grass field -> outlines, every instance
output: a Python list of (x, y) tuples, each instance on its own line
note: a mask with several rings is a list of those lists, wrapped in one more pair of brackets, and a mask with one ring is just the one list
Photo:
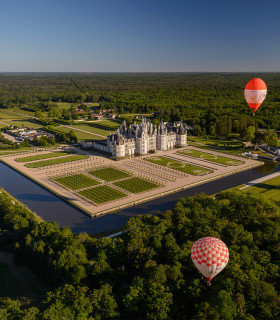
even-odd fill
[(244, 147), (243, 143), (239, 141), (235, 140), (227, 139), (208, 139), (200, 137), (188, 137), (188, 141), (189, 141), (204, 145), (208, 145), (213, 146), (227, 148), (240, 148)]
[(121, 192), (122, 191), (117, 190), (105, 185), (85, 190), (79, 192), (79, 194), (80, 194), (97, 204), (100, 204), (112, 201), (126, 196), (126, 194)]
[(57, 108), (62, 109), (69, 109), (71, 107), (72, 103), (62, 102), (53, 102)]
[[(1, 123), (0, 124), (0, 129), (3, 128), (7, 127), (6, 126), (5, 124)], [(0, 120), (1, 122), (1, 118)]]
[(29, 168), (35, 168), (47, 166), (63, 163), (64, 163), (81, 160), (89, 158), (87, 157), (89, 156), (81, 155), (73, 155), (75, 156), (70, 156), (62, 158), (55, 159), (43, 161), (40, 161), (26, 164), (25, 166)]
[(133, 177), (133, 178), (120, 181), (114, 183), (114, 185), (115, 185), (123, 189), (133, 193), (140, 193), (149, 190), (159, 187), (159, 185), (137, 177)]
[(131, 175), (127, 173), (117, 169), (110, 167), (106, 167), (104, 168), (88, 172), (92, 175), (105, 181), (112, 181), (128, 177), (132, 176)]
[(16, 149), (0, 150), (0, 156), (3, 155), (10, 154), (14, 154), (19, 153), (19, 154), (23, 152), (29, 151), (33, 149), (32, 147), (22, 147), (24, 148)]
[(71, 152), (52, 152), (54, 153), (43, 154), (39, 155), (31, 156), (15, 159), (15, 161), (20, 162), (29, 162), (38, 160), (47, 159), (63, 156), (65, 156), (71, 154)]
[[(0, 120), (9, 119), (16, 119), (18, 118), (15, 113), (10, 112), (8, 109), (0, 109)], [(26, 118), (23, 116), (21, 116), (21, 118)]]
[(200, 167), (183, 162), (171, 159), (164, 157), (151, 157), (149, 158), (145, 158), (145, 160), (154, 163), (180, 171), (189, 174), (199, 176), (207, 174), (211, 172), (212, 171), (201, 167)]
[(178, 153), (187, 155), (205, 160), (230, 166), (234, 166), (238, 165), (242, 163), (242, 161), (237, 160), (224, 157), (208, 153), (190, 149), (182, 151), (180, 151)]
[(108, 126), (106, 125), (111, 126), (117, 128), (122, 124), (122, 121), (118, 119), (114, 120), (109, 119), (107, 120), (98, 121), (97, 124), (103, 125)]
[(104, 139), (108, 136), (110, 132), (114, 132), (117, 130), (111, 129), (104, 129), (93, 126), (95, 125), (87, 124), (75, 124), (70, 126), (76, 129), (84, 130), (94, 134), (97, 133), (95, 134), (103, 135), (104, 137)]
[[(63, 127), (59, 126), (61, 127), (55, 127), (55, 130), (66, 133), (69, 133), (70, 130), (73, 130), (75, 133), (79, 141), (80, 140), (91, 140), (93, 139), (98, 140), (102, 140), (106, 138), (104, 137), (97, 136), (92, 133), (89, 132), (89, 133), (82, 132), (77, 130), (68, 128), (67, 127)], [(74, 125), (70, 127), (74, 127), (72, 128), (76, 127)], [(81, 128), (80, 128), (80, 129), (84, 130)]]
[(280, 202), (280, 176), (279, 176), (255, 185), (254, 186), (243, 189), (242, 188), (242, 192), (258, 194), (261, 194), (272, 200), (279, 202)]
[(70, 189), (75, 190), (76, 190), (100, 184), (99, 182), (88, 177), (82, 174), (76, 174), (70, 176), (62, 177), (54, 179), (56, 181)]
[(42, 124), (39, 123), (35, 120), (31, 119), (27, 120), (29, 119), (18, 120), (19, 119), (15, 120), (5, 120), (4, 122), (8, 124), (9, 125), (11, 125), (19, 127), (27, 127), (36, 129), (41, 128), (42, 128)]

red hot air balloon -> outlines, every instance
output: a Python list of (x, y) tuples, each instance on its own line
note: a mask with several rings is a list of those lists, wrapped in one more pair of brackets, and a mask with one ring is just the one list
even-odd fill
[(258, 78), (252, 78), (247, 84), (244, 91), (245, 97), (246, 100), (250, 108), (255, 112), (265, 99), (267, 92), (267, 88), (265, 83), (262, 79)]
[(198, 240), (193, 244), (191, 251), (191, 257), (193, 262), (199, 271), (203, 274), (208, 285), (211, 285), (210, 281), (220, 272), (224, 269), (228, 262), (229, 258), (229, 252), (227, 247), (224, 242), (216, 238), (210, 237), (206, 237)]

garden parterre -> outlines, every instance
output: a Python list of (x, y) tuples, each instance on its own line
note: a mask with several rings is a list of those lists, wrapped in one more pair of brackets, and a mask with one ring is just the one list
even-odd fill
[(73, 174), (75, 175), (64, 176), (66, 177), (61, 177), (53, 179), (54, 180), (59, 183), (70, 189), (75, 190), (76, 190), (100, 184), (101, 183), (88, 177), (82, 174)]
[(188, 174), (195, 175), (204, 175), (209, 173), (212, 172), (211, 170), (197, 166), (181, 161), (176, 160), (161, 156), (154, 156), (156, 157), (145, 158), (145, 160), (156, 164), (174, 169)]
[(70, 162), (79, 160), (83, 160), (89, 158), (89, 156), (81, 155), (73, 155), (75, 156), (71, 156), (60, 158), (54, 159), (42, 161), (39, 161), (26, 164), (26, 167), (31, 168), (35, 168), (48, 166), (57, 164)]
[(48, 159), (58, 157), (69, 155), (74, 152), (54, 152), (52, 153), (44, 154), (33, 156), (31, 156), (20, 158), (15, 159), (15, 161), (20, 162), (30, 162), (38, 160)]
[(124, 178), (126, 178), (132, 176), (128, 173), (117, 169), (112, 167), (107, 167), (103, 168), (91, 171), (88, 173), (98, 178), (108, 182), (111, 181), (118, 180)]
[(209, 161), (226, 165), (233, 166), (238, 165), (242, 163), (242, 161), (225, 157), (208, 153), (207, 152), (203, 152), (196, 150), (190, 149), (186, 149), (188, 150), (178, 151), (179, 154), (182, 154)]
[(159, 185), (143, 179), (136, 177), (132, 177), (134, 178), (131, 178), (116, 182), (113, 184), (119, 187), (132, 193), (140, 193), (149, 190), (159, 187)]
[(126, 194), (118, 190), (106, 185), (96, 187), (92, 188), (81, 191), (78, 193), (97, 204), (101, 204), (128, 196)]

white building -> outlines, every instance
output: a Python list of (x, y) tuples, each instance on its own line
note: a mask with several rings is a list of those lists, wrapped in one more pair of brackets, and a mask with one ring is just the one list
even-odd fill
[(187, 146), (187, 130), (181, 121), (179, 126), (175, 125), (164, 124), (163, 122), (158, 126), (154, 125), (148, 120), (142, 117), (142, 121), (139, 125), (135, 123), (127, 126), (125, 120), (118, 130), (116, 134), (110, 134), (107, 138), (107, 148), (102, 142), (102, 144), (97, 141), (83, 143), (83, 147), (92, 147), (108, 153), (114, 157), (123, 157), (127, 156), (130, 157), (136, 154), (143, 155), (160, 150), (169, 150), (174, 148), (175, 146), (180, 147)]

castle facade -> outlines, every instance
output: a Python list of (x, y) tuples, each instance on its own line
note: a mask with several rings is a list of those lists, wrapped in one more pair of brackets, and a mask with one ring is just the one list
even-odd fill
[(125, 120), (115, 134), (110, 134), (107, 138), (106, 143), (97, 141), (83, 143), (83, 147), (92, 147), (108, 153), (114, 157), (131, 157), (136, 154), (140, 155), (144, 155), (150, 152), (155, 152), (158, 150), (169, 150), (175, 148), (175, 146), (180, 147), (187, 146), (187, 130), (182, 121), (177, 125), (164, 124), (162, 121), (158, 127), (145, 118), (142, 118), (142, 122), (138, 125), (135, 122), (127, 127)]

